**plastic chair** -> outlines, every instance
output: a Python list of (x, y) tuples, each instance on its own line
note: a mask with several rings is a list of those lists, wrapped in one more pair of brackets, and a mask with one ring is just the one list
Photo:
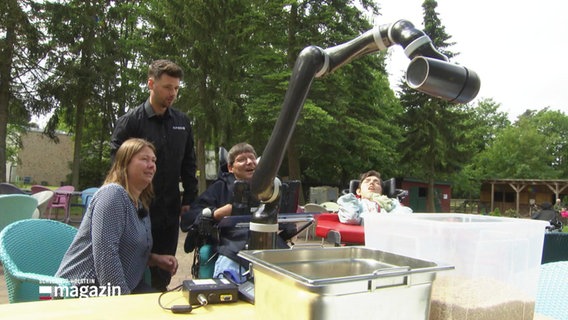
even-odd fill
[(54, 191), (48, 190), (44, 190), (46, 191), (42, 191), (32, 194), (31, 196), (37, 200), (38, 204), (36, 209), (32, 217), (33, 218), (38, 218), (45, 217), (46, 212), (49, 204), (50, 202), (53, 198), (55, 194)]
[(566, 319), (568, 312), (568, 303), (566, 303), (566, 297), (568, 297), (568, 261), (558, 261), (541, 265), (540, 274), (535, 305), (535, 313), (556, 319)]
[[(81, 193), (81, 202), (80, 206), (82, 207), (81, 221), (91, 201), (93, 196), (99, 188), (97, 187), (89, 187), (91, 188), (84, 189)], [(70, 219), (71, 222), (81, 222), (79, 221), (74, 221)]]
[(308, 230), (306, 230), (305, 239), (307, 242), (310, 237), (310, 232), (315, 233), (316, 224), (317, 222), (317, 218), (319, 214), (329, 212), (327, 208), (322, 205), (315, 203), (308, 203), (303, 206), (303, 213), (307, 214), (311, 214), (314, 218), (316, 223), (312, 224)]
[(93, 196), (99, 188), (97, 187), (92, 187), (84, 190), (81, 193), (82, 206), (83, 206), (85, 210), (87, 209)]
[(304, 205), (304, 213), (324, 213), (329, 211), (322, 205), (314, 203), (308, 203)]
[(335, 202), (331, 202), (331, 201), (329, 202), (324, 202), (320, 205), (322, 206), (329, 212), (333, 212), (337, 213), (339, 210), (339, 205)]
[(552, 262), (561, 261), (568, 261), (568, 233), (551, 232), (545, 234), (543, 245), (541, 264)]
[(77, 232), (76, 228), (57, 221), (42, 219), (25, 219), (11, 224), (0, 232), (0, 260), (3, 264), (5, 279), (8, 291), (9, 302), (13, 303), (39, 300), (39, 286), (69, 286), (70, 282), (66, 279), (60, 278), (54, 276), (58, 269), (64, 255), (69, 247)]
[(9, 183), (0, 183), (0, 194), (25, 194), (25, 192), (16, 186)]
[(9, 194), (0, 196), (0, 231), (13, 222), (20, 220), (26, 219), (30, 219), (34, 213), (37, 207), (38, 201), (34, 198), (28, 195), (20, 194)]
[(32, 185), (30, 189), (31, 189), (31, 193), (34, 194), (43, 191), (53, 191), (49, 188), (41, 185)]
[[(72, 194), (75, 189), (73, 186), (62, 186), (55, 190), (55, 194), (52, 200), (48, 205), (48, 219), (51, 219), (51, 214), (53, 209), (63, 209), (65, 212), (65, 216), (64, 220), (67, 224), (70, 219), (70, 201)], [(56, 211), (56, 220), (58, 215)]]

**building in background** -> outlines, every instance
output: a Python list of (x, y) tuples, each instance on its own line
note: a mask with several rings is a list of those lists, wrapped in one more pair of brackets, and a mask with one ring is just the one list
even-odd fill
[(561, 199), (565, 206), (568, 199), (568, 180), (562, 179), (551, 180), (541, 179), (494, 179), (483, 181), (481, 186), (480, 199), (480, 203), (486, 212), (491, 212), (498, 208), (502, 214), (510, 210), (516, 212), (519, 216), (524, 217), (531, 216), (534, 210), (538, 210), (538, 206), (544, 202), (555, 203), (556, 199)]
[[(397, 178), (397, 187), (408, 191), (408, 196), (402, 200), (402, 204), (403, 204), (412, 208), (414, 212), (426, 212), (428, 188), (428, 183), (421, 180), (410, 178)], [(448, 182), (435, 181), (434, 185), (435, 201), (435, 212), (441, 213), (442, 212), (451, 212), (451, 184)]]
[(21, 137), (23, 147), (17, 155), (20, 160), (20, 164), (7, 163), (7, 181), (11, 183), (23, 183), (29, 185), (37, 184), (59, 186), (66, 183), (68, 177), (71, 173), (71, 165), (73, 158), (73, 141), (72, 136), (62, 133), (56, 133), (59, 140), (58, 144), (46, 136), (40, 131), (31, 130)]

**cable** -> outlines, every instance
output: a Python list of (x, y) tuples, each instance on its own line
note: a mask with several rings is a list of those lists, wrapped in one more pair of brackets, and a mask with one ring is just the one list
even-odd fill
[(208, 300), (203, 294), (199, 294), (197, 298), (200, 304), (195, 306), (190, 305), (192, 304), (184, 305), (174, 305), (170, 307), (166, 307), (162, 305), (161, 298), (166, 294), (174, 291), (178, 291), (182, 288), (183, 284), (167, 291), (161, 293), (158, 298), (158, 304), (162, 309), (171, 311), (173, 313), (190, 313), (194, 309), (204, 306), (208, 305)]

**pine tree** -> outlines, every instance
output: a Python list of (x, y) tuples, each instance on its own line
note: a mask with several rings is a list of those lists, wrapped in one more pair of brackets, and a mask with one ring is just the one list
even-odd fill
[[(450, 174), (459, 170), (471, 156), (470, 137), (467, 133), (472, 123), (468, 120), (471, 116), (471, 110), (465, 105), (454, 105), (449, 102), (412, 90), (403, 82), (400, 97), (404, 112), (400, 122), (404, 130), (404, 141), (401, 148), (403, 164), (414, 164), (406, 166), (405, 176), (413, 176), (428, 182), (427, 202), (426, 211), (435, 212), (436, 195), (434, 186), (436, 180), (446, 179)], [(448, 48), (455, 43), (449, 42), (450, 38), (441, 22), (436, 11), (437, 4), (436, 0), (425, 0), (422, 6), (424, 10), (424, 32), (430, 37), (436, 48), (450, 58), (456, 56)]]
[[(41, 30), (39, 15), (41, 6), (35, 1), (3, 0), (0, 4), (0, 182), (4, 182), (6, 177), (6, 161), (9, 157), (11, 161), (15, 160), (13, 147), (18, 145), (18, 132), (22, 132), (29, 127), (32, 111), (41, 112), (45, 110), (35, 110), (29, 102), (35, 98), (35, 85), (42, 75), (42, 70), (38, 67), (45, 53), (44, 36)], [(11, 140), (13, 144), (7, 144), (7, 140)]]

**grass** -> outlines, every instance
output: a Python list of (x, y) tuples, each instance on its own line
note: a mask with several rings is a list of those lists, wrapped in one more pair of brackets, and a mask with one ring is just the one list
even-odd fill
[[(82, 201), (80, 197), (76, 196), (75, 196), (71, 198), (71, 203), (70, 216), (73, 218), (80, 218), (83, 213)], [(30, 190), (32, 185), (30, 183), (30, 185), (22, 183), (15, 183), (16, 186), (23, 190)], [(58, 218), (65, 215), (64, 214), (63, 209), (52, 209), (55, 211), (51, 214), (54, 215), (57, 211), (58, 217)], [(47, 185), (43, 187), (45, 187), (50, 189), (54, 191), (60, 187), (58, 186), (53, 186)]]
[[(70, 216), (71, 220), (75, 221), (79, 221), (82, 217), (84, 208), (83, 208), (82, 204), (82, 200), (80, 196), (73, 196), (71, 199)], [(65, 215), (64, 209), (60, 208), (53, 208), (51, 214), (52, 218), (62, 219)], [(53, 190), (57, 189), (57, 187), (46, 186), (49, 188)]]
[[(73, 204), (70, 209), (70, 216), (72, 220), (76, 220), (80, 219), (83, 213), (83, 207), (78, 203), (75, 205), (74, 201)], [(60, 208), (54, 208), (53, 207), (51, 215), (53, 219), (54, 218), (55, 218), (57, 214), (57, 219), (62, 219), (65, 215), (64, 209)]]

